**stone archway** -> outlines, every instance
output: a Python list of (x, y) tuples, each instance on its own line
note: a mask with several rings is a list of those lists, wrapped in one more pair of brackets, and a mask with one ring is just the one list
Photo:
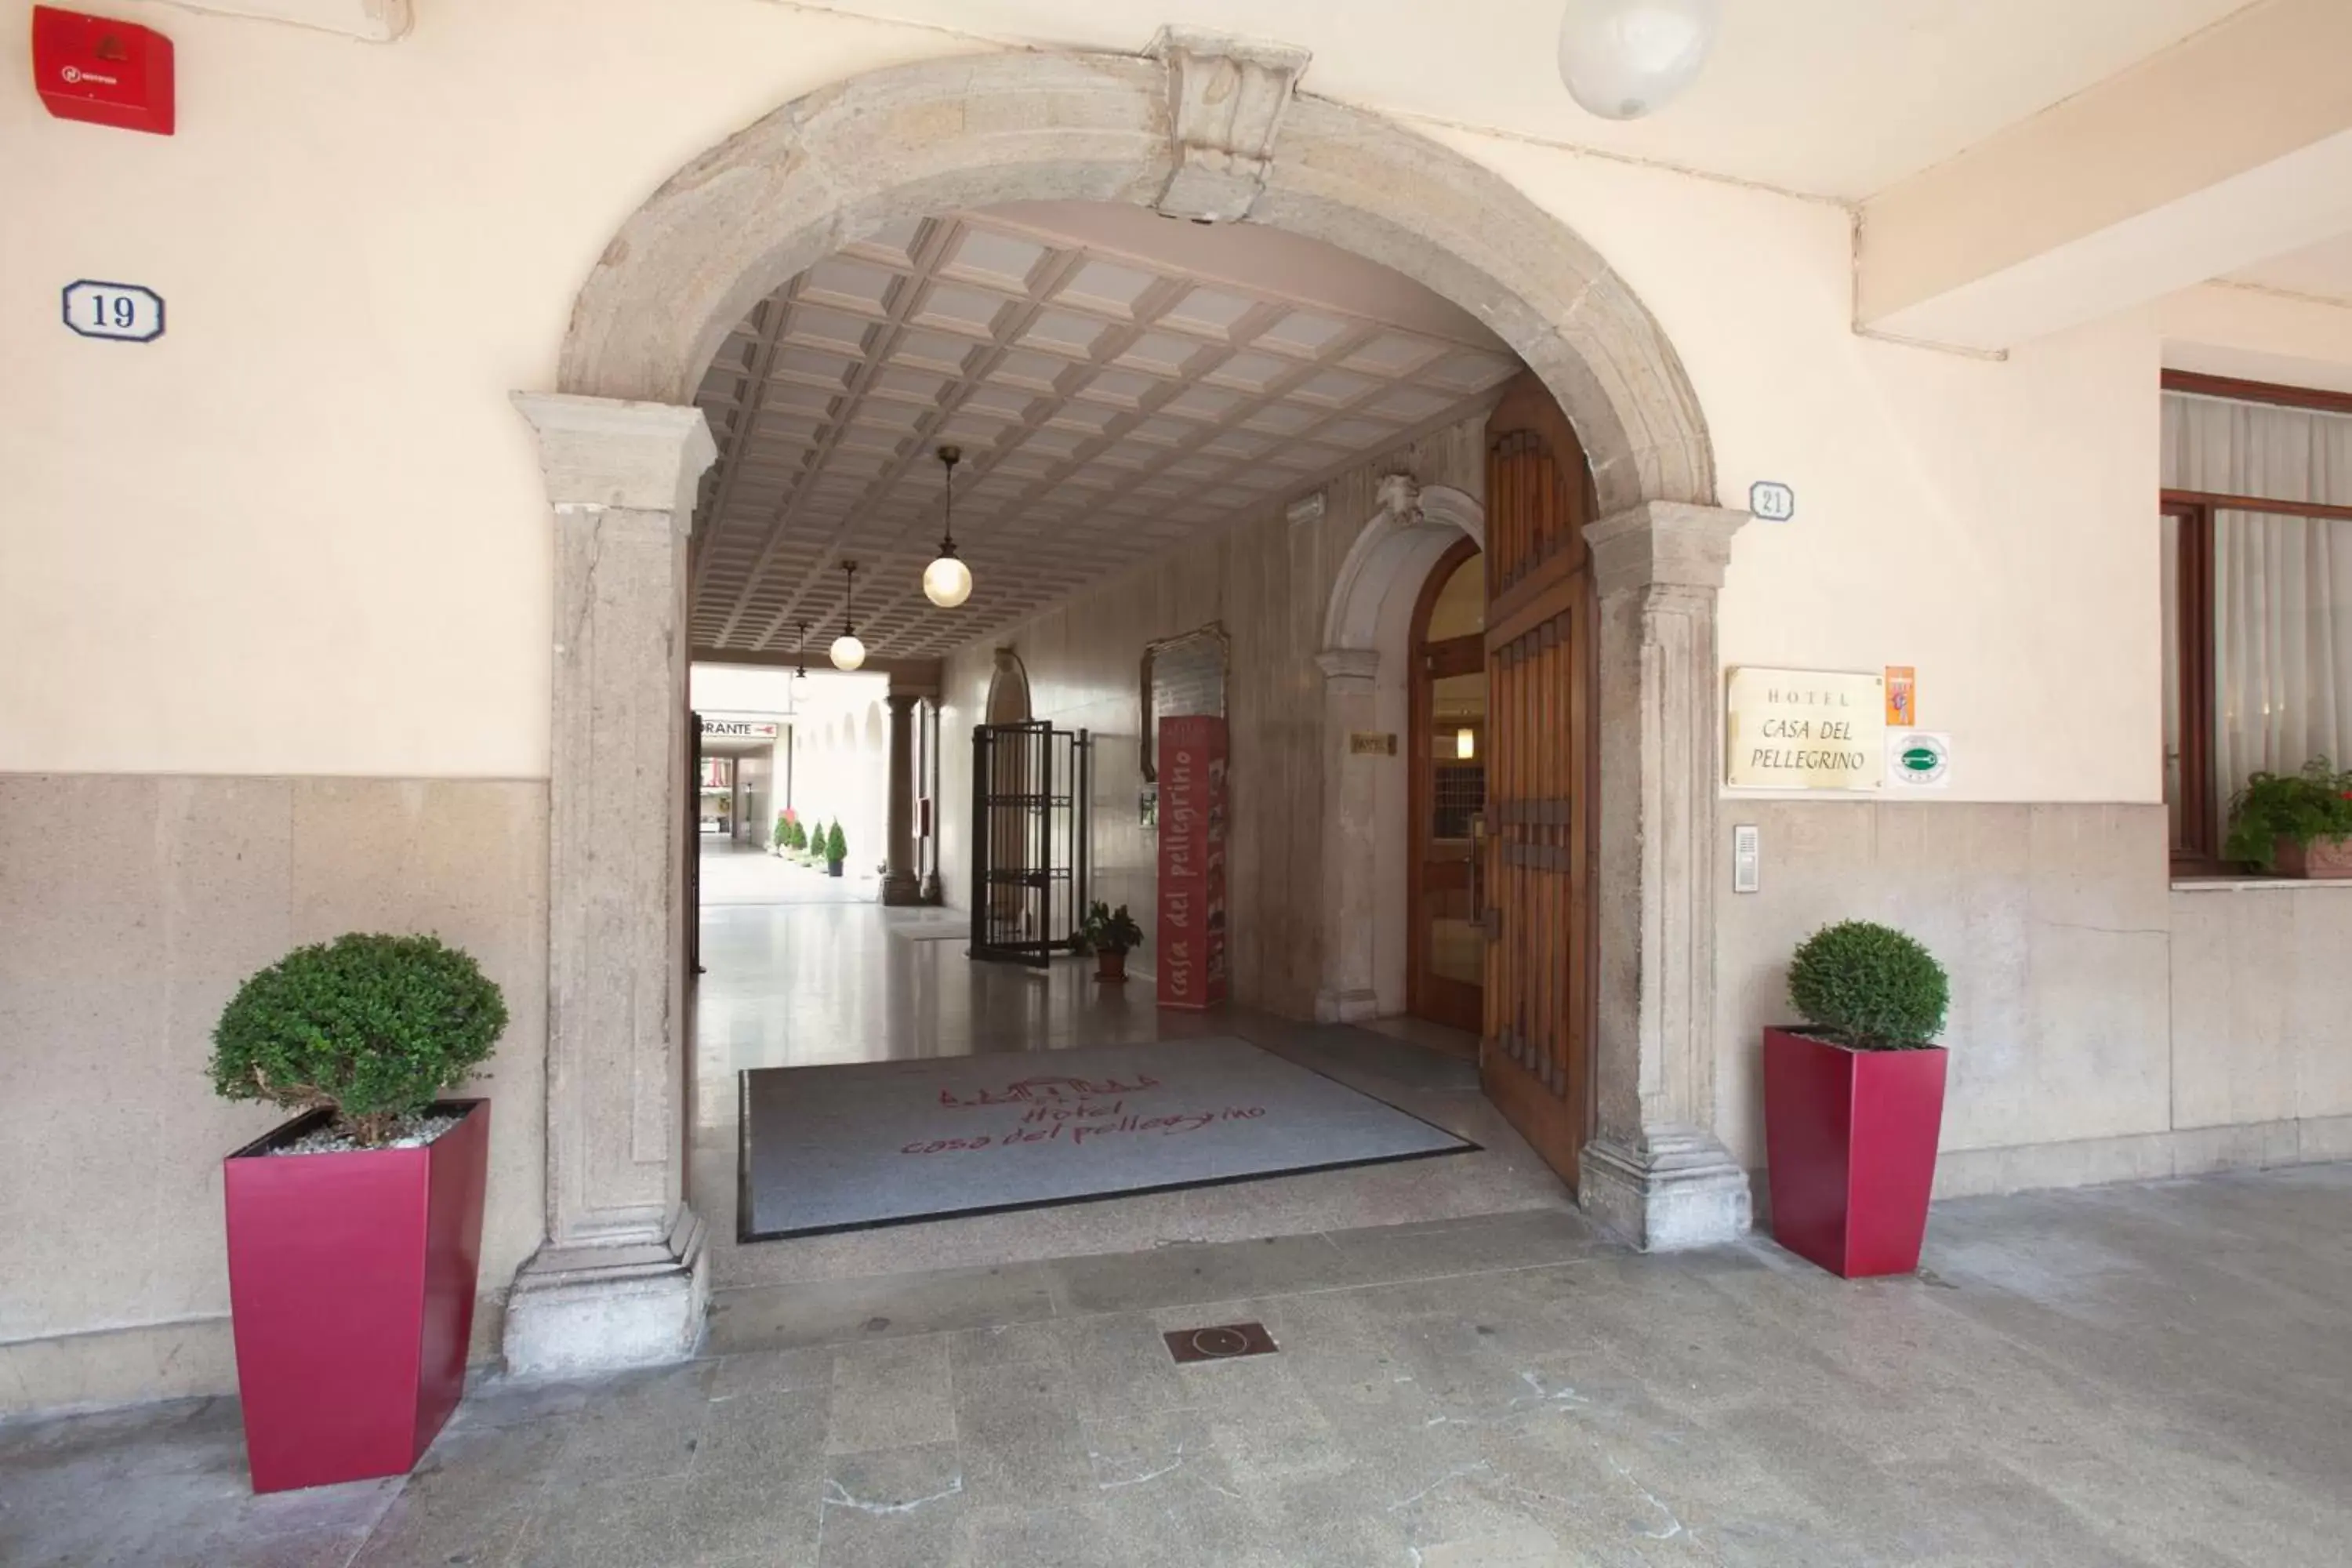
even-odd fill
[(1484, 547), (1485, 509), (1475, 498), (1446, 486), (1420, 486), (1407, 475), (1391, 475), (1378, 488), (1379, 509), (1364, 524), (1339, 569), (1327, 610), (1318, 665), (1324, 676), (1322, 972), (1315, 1005), (1318, 1022), (1352, 1022), (1381, 1015), (1385, 977), (1390, 904), (1402, 908), (1406, 829), (1400, 756), (1355, 753), (1350, 738), (1358, 732), (1398, 732), (1411, 602), (1435, 563), (1465, 535)]
[(1715, 509), (1711, 450), (1696, 396), (1670, 343), (1622, 279), (1569, 228), (1486, 168), (1372, 113), (1294, 92), (1305, 52), (1169, 28), (1142, 57), (1015, 52), (882, 68), (790, 102), (685, 166), (624, 223), (581, 289), (560, 360), (559, 392), (516, 395), (539, 436), (557, 528), (551, 814), (548, 1241), (517, 1278), (507, 1317), (507, 1359), (520, 1373), (583, 1370), (677, 1357), (698, 1341), (708, 1287), (702, 1228), (683, 1192), (684, 931), (680, 824), (668, 798), (685, 759), (685, 546), (696, 482), (715, 454), (692, 392), (724, 334), (757, 299), (853, 238), (905, 217), (1018, 200), (1089, 200), (1151, 206), (1174, 218), (1264, 223), (1352, 251), (1413, 279), (1479, 316), (1536, 372), (1580, 430), (1604, 520), (1591, 528), (1602, 601), (1603, 812), (1600, 1130), (1588, 1153), (1587, 1204), (1649, 1246), (1713, 1238), (1746, 1217), (1745, 1177), (1703, 1131), (1712, 1106), (1707, 898), (1715, 767), (1713, 601), (1739, 513)]

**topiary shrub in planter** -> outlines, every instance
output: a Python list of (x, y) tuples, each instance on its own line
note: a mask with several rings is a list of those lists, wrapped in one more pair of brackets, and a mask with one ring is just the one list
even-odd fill
[(1907, 934), (1882, 925), (1849, 920), (1819, 930), (1796, 950), (1789, 972), (1790, 997), (1803, 1024), (1765, 1029), (1765, 1095), (1771, 1226), (1782, 1246), (1845, 1278), (1910, 1272), (1917, 1268), (1939, 1140), (1948, 1053), (1932, 1043), (1944, 1028), (1949, 1005), (1949, 979), (1935, 957)]
[(2338, 772), (2326, 757), (2315, 757), (2294, 774), (2254, 773), (2231, 801), (2229, 828), (2222, 852), (2226, 858), (2290, 877), (2311, 879), (2352, 879), (2352, 772)]
[(826, 838), (824, 855), (828, 875), (835, 878), (843, 876), (847, 849), (847, 843), (840, 824), (836, 821), (831, 827)]
[(477, 1286), (488, 1149), (488, 1101), (445, 1099), (486, 1060), (509, 1021), (501, 994), (470, 956), (431, 937), (353, 934), (299, 950), (246, 981), (215, 1028), (211, 1079), (226, 1099), (269, 1100), (301, 1114), (226, 1160), (224, 1173), (232, 1314), (249, 1465), (257, 1492), (404, 1473), (422, 1453), (460, 1399)]

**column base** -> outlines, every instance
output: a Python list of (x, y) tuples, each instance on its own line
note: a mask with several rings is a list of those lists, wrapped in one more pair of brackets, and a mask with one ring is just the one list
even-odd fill
[(662, 1242), (611, 1247), (543, 1247), (520, 1269), (508, 1300), (502, 1349), (509, 1374), (523, 1378), (576, 1376), (677, 1362), (692, 1357), (702, 1342), (709, 1292), (706, 1228), (703, 1221), (682, 1205), (668, 1238)]
[(887, 873), (880, 883), (880, 901), (887, 906), (911, 906), (922, 902), (919, 883), (912, 872), (892, 872)]
[(938, 875), (934, 872), (926, 874), (921, 878), (919, 901), (926, 905), (940, 905), (942, 901), (942, 889)]
[(1373, 1019), (1379, 1016), (1377, 997), (1370, 989), (1342, 990), (1318, 990), (1315, 1002), (1315, 1016), (1318, 1023), (1351, 1023)]
[(1747, 1235), (1752, 1222), (1750, 1188), (1748, 1174), (1712, 1135), (1689, 1127), (1658, 1126), (1644, 1130), (1639, 1149), (1595, 1137), (1582, 1151), (1580, 1166), (1581, 1204), (1601, 1224), (1646, 1251), (1664, 1251), (1723, 1244)]

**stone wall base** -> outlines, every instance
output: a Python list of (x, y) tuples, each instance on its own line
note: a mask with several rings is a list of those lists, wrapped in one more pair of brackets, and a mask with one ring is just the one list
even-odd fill
[[(221, 1314), (0, 1342), (0, 1418), (90, 1412), (181, 1398), (235, 1396), (237, 1388), (232, 1320)], [(504, 1291), (484, 1291), (478, 1298), (468, 1355), (469, 1368), (478, 1371), (496, 1366), (502, 1334)]]
[(1327, 989), (1318, 992), (1315, 1001), (1315, 1021), (1321, 1024), (1361, 1022), (1377, 1018), (1381, 1015), (1376, 994), (1369, 989), (1334, 991)]
[(1661, 1127), (1648, 1130), (1642, 1149), (1627, 1149), (1596, 1139), (1582, 1150), (1580, 1167), (1581, 1205), (1600, 1224), (1645, 1251), (1665, 1251), (1723, 1244), (1747, 1234), (1751, 1222), (1749, 1177), (1726, 1148), (1708, 1134), (1690, 1128)]
[(709, 1271), (704, 1221), (685, 1209), (667, 1243), (616, 1247), (542, 1248), (519, 1273), (508, 1300), (503, 1356), (509, 1374), (520, 1378), (578, 1376), (676, 1362), (692, 1357), (700, 1346), (709, 1306)]

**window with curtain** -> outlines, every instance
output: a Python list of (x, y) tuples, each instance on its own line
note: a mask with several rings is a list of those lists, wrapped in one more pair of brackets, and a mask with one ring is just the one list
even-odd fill
[(2231, 798), (2256, 772), (2289, 773), (2316, 757), (2352, 765), (2352, 396), (2167, 373), (2163, 400), (2163, 494), (2159, 509), (2164, 569), (2166, 785), (2176, 860), (2185, 870), (2216, 867)]

